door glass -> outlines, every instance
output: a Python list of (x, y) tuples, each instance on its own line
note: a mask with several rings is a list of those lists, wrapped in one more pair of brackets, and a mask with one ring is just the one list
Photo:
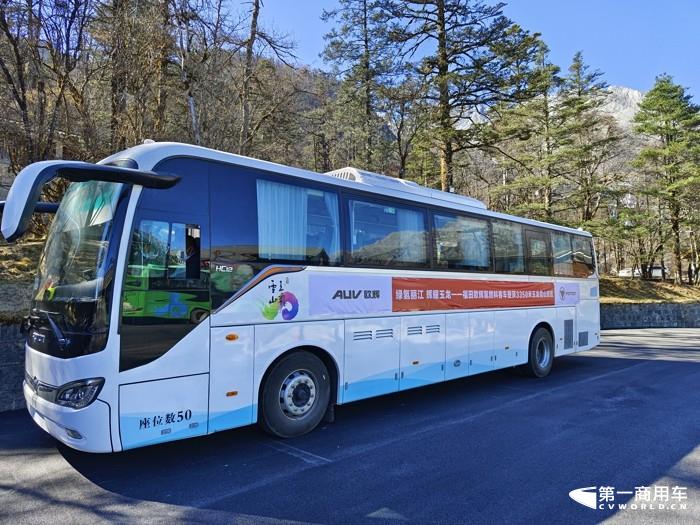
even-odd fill
[(210, 310), (208, 287), (208, 268), (203, 268), (201, 254), (201, 230), (198, 224), (145, 219), (138, 221), (133, 233), (122, 300), (122, 313), (120, 370), (126, 370), (151, 362), (165, 353), (207, 316)]

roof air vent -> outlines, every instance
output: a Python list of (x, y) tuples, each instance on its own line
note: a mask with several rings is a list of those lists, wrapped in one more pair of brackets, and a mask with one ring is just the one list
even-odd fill
[(396, 178), (351, 167), (346, 167), (324, 173), (326, 175), (345, 180), (375, 187), (381, 187), (422, 196), (477, 208), (486, 209), (486, 205), (482, 202), (474, 198), (427, 188), (411, 181)]

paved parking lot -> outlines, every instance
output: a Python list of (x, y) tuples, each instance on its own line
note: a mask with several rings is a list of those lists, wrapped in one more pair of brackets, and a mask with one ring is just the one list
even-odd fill
[[(302, 522), (325, 523), (395, 523), (403, 520), (420, 523), (592, 523), (604, 520), (634, 523), (700, 523), (700, 330), (608, 331), (599, 349), (557, 360), (552, 374), (544, 380), (533, 380), (502, 371), (337, 408), (337, 421), (301, 438), (282, 442), (265, 437), (254, 427), (113, 455), (88, 455), (65, 448), (34, 426), (24, 411), (0, 415), (0, 522), (67, 523), (111, 521), (258, 523)], [(571, 500), (567, 494), (575, 488), (604, 486), (625, 492), (643, 486), (686, 487), (686, 509), (593, 510)], [(614, 503), (634, 503), (634, 495), (614, 494)]]

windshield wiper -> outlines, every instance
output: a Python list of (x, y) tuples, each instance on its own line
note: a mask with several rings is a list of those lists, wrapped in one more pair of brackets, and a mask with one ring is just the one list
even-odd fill
[[(61, 329), (52, 317), (50, 312), (44, 310), (38, 309), (33, 310), (45, 316), (57, 342), (60, 349), (65, 350), (67, 346), (69, 346), (71, 342), (69, 338), (66, 337)], [(31, 328), (33, 324), (32, 321), (32, 317), (31, 314), (28, 318), (28, 328)]]

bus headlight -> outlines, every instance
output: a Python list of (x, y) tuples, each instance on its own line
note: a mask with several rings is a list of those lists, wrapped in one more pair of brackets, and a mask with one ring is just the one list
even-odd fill
[(92, 403), (99, 393), (104, 383), (104, 378), (94, 378), (69, 383), (61, 387), (56, 397), (55, 402), (60, 405), (76, 409), (82, 409)]

